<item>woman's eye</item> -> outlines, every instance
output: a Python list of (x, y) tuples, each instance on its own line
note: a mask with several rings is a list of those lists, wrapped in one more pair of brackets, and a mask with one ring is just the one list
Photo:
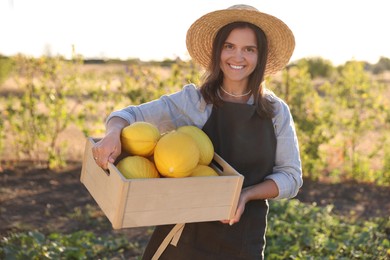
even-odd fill
[(251, 53), (256, 52), (256, 48), (251, 47), (247, 47), (249, 48), (246, 48), (246, 51)]
[(229, 50), (232, 49), (233, 49), (233, 45), (231, 44), (226, 44), (225, 43), (224, 48)]

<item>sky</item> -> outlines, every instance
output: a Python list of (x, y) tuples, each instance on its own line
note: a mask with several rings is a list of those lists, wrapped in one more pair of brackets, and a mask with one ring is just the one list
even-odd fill
[(185, 39), (187, 30), (194, 21), (208, 12), (226, 8), (235, 4), (249, 4), (261, 11), (275, 16), (284, 21), (295, 34), (296, 46), (291, 62), (302, 58), (319, 57), (329, 60), (336, 66), (350, 60), (363, 60), (375, 64), (381, 56), (390, 58), (390, 0), (224, 0), (59, 0), (0, 0), (0, 54), (9, 56), (19, 53), (38, 57), (45, 54), (71, 56), (74, 45), (76, 53), (86, 58), (115, 58), (124, 59), (139, 58), (143, 60), (160, 60), (177, 58), (190, 59), (186, 50)]

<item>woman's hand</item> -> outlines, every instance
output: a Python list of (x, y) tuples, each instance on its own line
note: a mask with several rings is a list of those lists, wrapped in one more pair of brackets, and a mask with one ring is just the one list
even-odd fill
[(104, 169), (108, 169), (108, 162), (110, 163), (114, 163), (116, 159), (120, 154), (121, 152), (121, 148), (120, 135), (109, 134), (95, 144), (92, 148), (92, 152), (95, 160), (98, 165)]
[(97, 164), (104, 169), (108, 169), (108, 163), (114, 163), (116, 159), (121, 153), (121, 142), (120, 137), (122, 129), (127, 125), (128, 125), (127, 121), (117, 117), (113, 117), (109, 122), (108, 121), (106, 134), (103, 139), (96, 143), (92, 148), (92, 153), (95, 160)]
[(248, 191), (248, 189), (246, 188), (244, 189), (243, 189), (240, 195), (239, 201), (237, 207), (235, 214), (233, 218), (229, 220), (222, 220), (221, 222), (225, 224), (233, 225), (235, 223), (239, 222), (240, 219), (245, 209), (245, 206), (248, 201), (248, 195), (247, 197)]
[(278, 186), (276, 184), (273, 180), (268, 179), (258, 184), (244, 188), (242, 189), (237, 207), (235, 214), (232, 219), (228, 220), (223, 220), (220, 222), (227, 224), (233, 225), (235, 223), (239, 222), (241, 217), (244, 212), (246, 203), (251, 200), (266, 199), (274, 198), (278, 196), (279, 192)]

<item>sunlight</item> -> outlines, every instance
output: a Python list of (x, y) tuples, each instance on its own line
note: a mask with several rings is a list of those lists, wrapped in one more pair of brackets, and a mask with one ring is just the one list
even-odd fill
[[(225, 8), (236, 3), (236, 1), (211, 2), (190, 0), (182, 1), (124, 1), (120, 0), (110, 1), (54, 1), (44, 0), (31, 1), (25, 0), (0, 1), (0, 23), (8, 26), (3, 26), (0, 47), (0, 55), (13, 55), (17, 53), (39, 56), (50, 50), (53, 55), (58, 54), (70, 57), (72, 44), (76, 46), (76, 51), (86, 58), (139, 58), (143, 60), (159, 60), (178, 57), (188, 59), (185, 43), (186, 32), (192, 22), (207, 12)], [(315, 1), (303, 0), (291, 2), (283, 0), (258, 2), (254, 0), (249, 0), (245, 2), (264, 12), (274, 15), (287, 23), (295, 34), (296, 47), (292, 60), (313, 56), (320, 56), (338, 64), (354, 58), (374, 62), (381, 56), (390, 57), (390, 38), (384, 33), (390, 23), (390, 17), (386, 14), (388, 5), (385, 0), (370, 2), (360, 0), (356, 1)]]

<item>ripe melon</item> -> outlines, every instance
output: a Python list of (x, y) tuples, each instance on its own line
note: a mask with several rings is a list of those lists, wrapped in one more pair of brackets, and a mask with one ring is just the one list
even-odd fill
[(188, 135), (184, 133), (176, 131), (171, 131), (162, 136), (158, 142), (155, 148), (154, 153), (154, 161), (157, 168), (160, 174), (166, 177), (186, 177), (190, 175), (192, 171), (197, 165), (199, 161), (200, 152), (195, 141)]
[(117, 165), (116, 164), (117, 169), (121, 172), (124, 177), (129, 179), (146, 178), (159, 178), (160, 176), (154, 164), (146, 158), (141, 156), (127, 156), (119, 161)]
[(147, 122), (143, 122), (139, 121), (132, 124), (122, 129), (121, 136), (122, 149), (126, 152), (130, 153), (131, 155), (148, 156), (152, 155), (154, 151), (155, 146), (160, 138), (160, 133), (157, 127), (152, 124)]
[(182, 126), (177, 129), (178, 132), (182, 132), (185, 133), (189, 135), (195, 140), (200, 151), (200, 157), (199, 164), (205, 165), (209, 165), (211, 162), (213, 158), (214, 154), (214, 148), (212, 142), (208, 136), (204, 131), (199, 128), (195, 126), (188, 125), (186, 126)]
[(207, 165), (202, 165), (200, 164), (196, 166), (196, 167), (192, 172), (189, 177), (197, 177), (214, 176), (219, 176), (217, 172), (211, 167)]

